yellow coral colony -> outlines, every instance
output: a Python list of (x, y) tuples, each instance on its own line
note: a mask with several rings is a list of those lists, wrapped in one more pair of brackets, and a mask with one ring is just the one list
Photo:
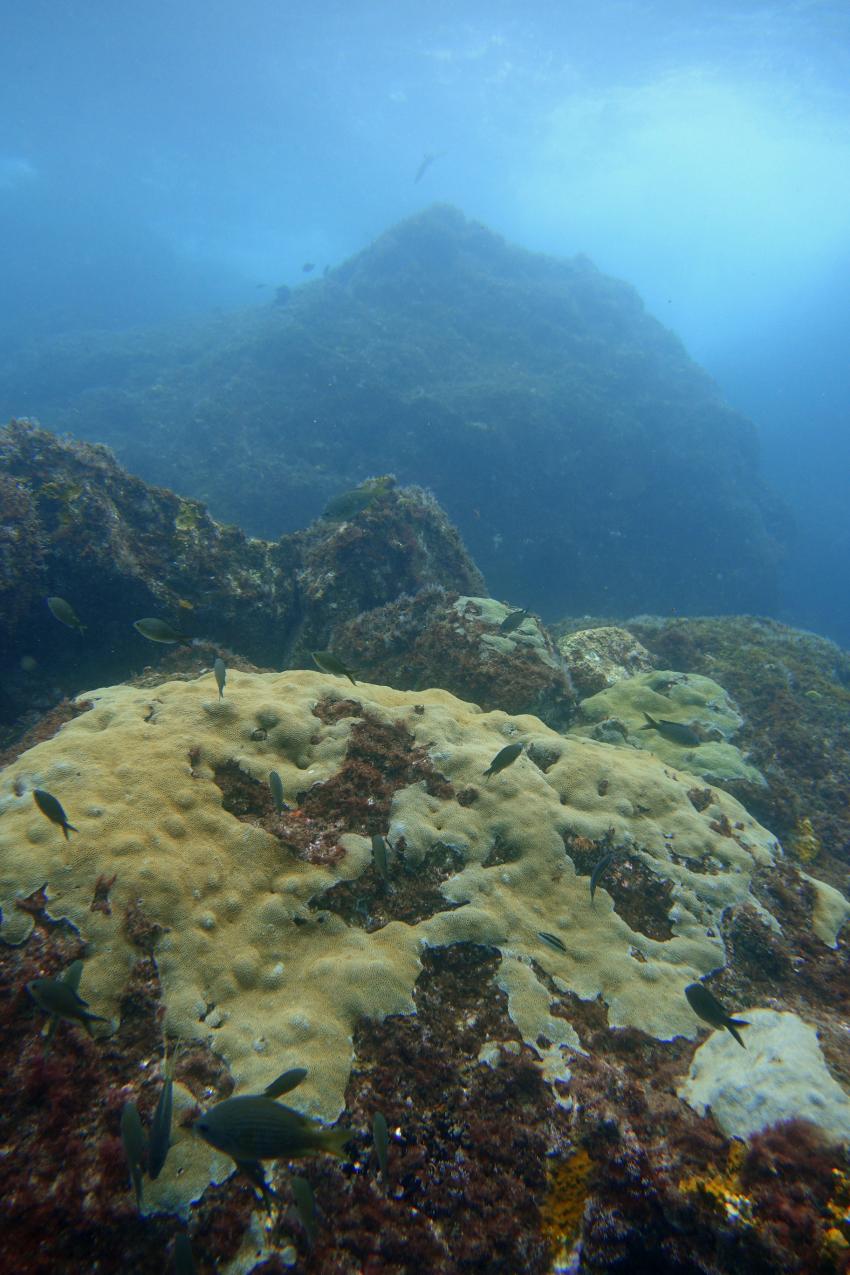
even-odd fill
[[(682, 993), (685, 986), (725, 961), (716, 923), (723, 908), (748, 896), (750, 871), (778, 851), (771, 837), (733, 799), (718, 790), (702, 812), (687, 797), (694, 780), (645, 752), (557, 734), (532, 717), (482, 711), (439, 690), (405, 693), (378, 686), (346, 687), (322, 673), (292, 671), (278, 674), (231, 673), (226, 699), (220, 701), (212, 677), (164, 684), (152, 691), (119, 685), (89, 693), (95, 706), (21, 757), (0, 776), (0, 903), (8, 936), (28, 921), (13, 901), (47, 882), (50, 914), (69, 918), (91, 945), (85, 976), (86, 997), (99, 1013), (117, 1013), (119, 994), (136, 955), (121, 926), (126, 906), (139, 901), (146, 915), (166, 928), (156, 947), (170, 1034), (182, 1039), (205, 1037), (227, 1059), (241, 1092), (258, 1090), (287, 1067), (304, 1066), (310, 1071), (293, 1104), (331, 1120), (341, 1111), (352, 1058), (352, 1033), (359, 1017), (411, 1012), (422, 947), (470, 941), (495, 945), (503, 953), (498, 978), (508, 995), (511, 1015), (527, 1041), (539, 1049), (547, 1076), (567, 1075), (568, 1052), (579, 1044), (567, 1021), (550, 1014), (550, 995), (537, 970), (583, 998), (603, 997), (612, 1025), (634, 1024), (660, 1038), (695, 1034), (699, 1026)], [(341, 838), (347, 854), (334, 866), (316, 866), (291, 856), (272, 836), (224, 811), (212, 769), (231, 760), (262, 784), (277, 769), (289, 795), (337, 773), (356, 718), (322, 721), (312, 711), (319, 700), (352, 698), (379, 721), (402, 723), (457, 791), (473, 785), (480, 795), (470, 806), (428, 794), (423, 783), (400, 789), (393, 800), (388, 840), (404, 838), (407, 870), (414, 868), (437, 840), (455, 847), (460, 869), (441, 886), (446, 900), (466, 905), (409, 925), (394, 921), (371, 934), (309, 904), (337, 881), (359, 877), (371, 861), (370, 841), (352, 833)], [(632, 929), (615, 911), (602, 882), (591, 907), (587, 876), (578, 877), (564, 847), (565, 835), (601, 839), (609, 831), (660, 878), (671, 882), (671, 938), (660, 942)], [(516, 739), (559, 755), (545, 774), (527, 754), (485, 785), (481, 774), (499, 749)], [(69, 844), (33, 805), (34, 787), (46, 788), (60, 799), (79, 832)], [(89, 909), (99, 875), (115, 876), (111, 917)], [(539, 938), (541, 931), (561, 938), (564, 953)], [(712, 825), (733, 827), (732, 837), (713, 830)]]

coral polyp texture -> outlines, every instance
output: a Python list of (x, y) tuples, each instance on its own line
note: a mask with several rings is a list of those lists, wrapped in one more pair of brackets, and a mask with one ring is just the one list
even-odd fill
[[(532, 717), (487, 713), (442, 691), (402, 692), (293, 671), (262, 675), (234, 673), (221, 700), (211, 676), (144, 689), (118, 686), (86, 693), (93, 707), (18, 759), (3, 775), (0, 799), (0, 888), (6, 937), (21, 940), (31, 921), (14, 903), (47, 882), (48, 913), (69, 919), (90, 945), (85, 974), (86, 998), (98, 1014), (115, 1014), (143, 921), (159, 967), (169, 1032), (180, 1039), (209, 1036), (243, 1092), (260, 1090), (280, 1069), (305, 1065), (310, 1075), (296, 1095), (298, 1106), (331, 1120), (342, 1110), (357, 1021), (412, 1011), (423, 948), (467, 941), (496, 947), (503, 955), (498, 975), (514, 1023), (541, 1054), (547, 1075), (562, 1078), (578, 1038), (567, 1020), (550, 1016), (550, 988), (605, 1002), (610, 1025), (634, 1025), (659, 1038), (697, 1034), (682, 988), (725, 961), (717, 921), (724, 907), (747, 900), (751, 871), (777, 853), (772, 838), (728, 795), (715, 791), (700, 810), (689, 797), (694, 778), (664, 766), (651, 754), (560, 736)], [(594, 903), (568, 852), (572, 840), (622, 846), (644, 866), (634, 888), (658, 892), (666, 913), (650, 935), (632, 926), (600, 884)], [(68, 842), (32, 801), (35, 787), (54, 793), (79, 831)], [(370, 837), (388, 832), (391, 879), (376, 892)], [(486, 779), (483, 773), (497, 751), (515, 740), (527, 749), (509, 768)], [(265, 785), (275, 769), (295, 809), (276, 814)], [(91, 908), (103, 880), (110, 881), (109, 910)], [(370, 915), (361, 898), (375, 895)]]

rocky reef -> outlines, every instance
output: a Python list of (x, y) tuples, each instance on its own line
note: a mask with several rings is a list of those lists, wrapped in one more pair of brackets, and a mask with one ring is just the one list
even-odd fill
[(657, 663), (688, 673), (707, 675), (720, 682), (734, 699), (742, 721), (735, 740), (766, 781), (739, 785), (737, 791), (749, 810), (773, 830), (801, 865), (816, 864), (818, 873), (845, 888), (850, 848), (850, 654), (827, 639), (763, 618), (737, 616), (667, 620), (643, 616), (628, 622), (629, 630), (651, 650)]
[[(733, 796), (641, 748), (555, 732), (534, 717), (481, 709), (440, 690), (401, 690), (296, 670), (276, 675), (233, 671), (221, 697), (213, 677), (91, 690), (73, 720), (16, 759), (0, 774), (0, 868), (4, 1116), (17, 1133), (0, 1165), (0, 1250), (25, 1269), (163, 1270), (178, 1232), (188, 1232), (199, 1271), (435, 1272), (660, 1271), (678, 1275), (846, 1271), (850, 1249), (850, 1178), (841, 1129), (850, 1121), (848, 904), (840, 893), (794, 863)], [(280, 1199), (263, 1203), (246, 1177), (190, 1129), (197, 1112), (230, 1093), (256, 1092), (293, 1065), (309, 1072), (287, 1102), (352, 1131), (343, 1162), (326, 1156), (266, 1168)], [(175, 1074), (175, 1128), (166, 1166), (137, 1211), (119, 1144), (120, 1108), (135, 1099), (147, 1128), (162, 1082), (166, 1048)], [(103, 1019), (90, 1040), (76, 1024), (62, 1023), (48, 1051), (26, 981), (84, 959), (82, 995)], [(753, 1031), (747, 1049), (696, 1017), (682, 991), (699, 978)], [(319, 1208), (312, 1241), (292, 1196), (291, 1171), (308, 1179)], [(35, 786), (60, 798), (75, 829), (68, 841), (32, 799)], [(379, 1173), (370, 1130), (377, 1110), (390, 1127), (387, 1175)], [(524, 746), (508, 767), (484, 774), (509, 741)], [(282, 776), (286, 807), (276, 806), (267, 781), (272, 768)], [(718, 1118), (705, 1108), (706, 1092), (725, 1094)], [(387, 864), (374, 855), (374, 835), (387, 838)], [(792, 1026), (777, 1036), (762, 1026), (780, 1018)], [(607, 859), (591, 896), (590, 874)]]
[[(401, 690), (438, 686), (487, 709), (500, 708), (507, 712), (532, 713), (556, 730), (567, 725), (573, 717), (577, 700), (567, 664), (545, 626), (535, 616), (525, 615), (491, 598), (459, 596), (441, 589), (425, 589), (364, 613), (334, 629), (334, 637), (341, 647), (356, 653), (358, 671), (367, 680), (385, 682)], [(512, 618), (521, 622), (505, 630)]]
[[(0, 431), (0, 657), (6, 671), (0, 696), (0, 720), (16, 724), (32, 705), (49, 708), (61, 697), (107, 679), (124, 679), (164, 652), (135, 633), (133, 622), (145, 616), (160, 616), (197, 643), (189, 668), (208, 666), (223, 647), (258, 665), (310, 664), (310, 650), (325, 648), (334, 627), (403, 594), (434, 586), (481, 593), (484, 583), (455, 530), (431, 496), (417, 488), (398, 488), (389, 478), (364, 484), (313, 526), (271, 543), (249, 538), (239, 528), (216, 523), (201, 503), (147, 484), (121, 467), (107, 448), (59, 437), (27, 421), (15, 421)], [(50, 594), (69, 600), (86, 628), (84, 635), (57, 622), (44, 604)]]
[(292, 292), (287, 301), (171, 329), (60, 338), (0, 371), (0, 414), (40, 416), (50, 427), (111, 444), (123, 463), (150, 482), (171, 486), (208, 504), (213, 515), (271, 540), (311, 522), (331, 498), (383, 470), (432, 489), (483, 570), (494, 593), (535, 608), (545, 614), (771, 610), (788, 517), (760, 480), (754, 426), (727, 406), (707, 376), (689, 360), (678, 340), (649, 316), (632, 288), (602, 274), (585, 258), (558, 260), (519, 250), (449, 207), (434, 207), (394, 228), (352, 259)]

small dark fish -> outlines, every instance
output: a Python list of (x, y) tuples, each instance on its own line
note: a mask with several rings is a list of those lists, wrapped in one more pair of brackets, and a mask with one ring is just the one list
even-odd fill
[(506, 746), (498, 752), (492, 760), (489, 766), (482, 774), (487, 778), (502, 771), (514, 762), (522, 752), (524, 744), (517, 742)]
[(264, 1092), (264, 1096), (274, 1099), (291, 1091), (301, 1084), (308, 1074), (306, 1068), (292, 1068), (283, 1073), (267, 1086)]
[(352, 671), (348, 668), (334, 655), (330, 651), (312, 652), (312, 658), (321, 671), (329, 674), (348, 677), (353, 685), (357, 685)]
[(76, 630), (82, 635), (87, 627), (82, 624), (72, 606), (63, 598), (56, 596), (52, 596), (45, 599), (51, 612), (56, 619), (68, 627)]
[[(84, 964), (83, 960), (77, 959), (60, 975), (60, 981), (67, 985), (76, 993), (80, 985)], [(53, 1014), (47, 1030), (44, 1036), (46, 1050), (50, 1047), (61, 1020), (59, 1016)]]
[(191, 1243), (188, 1236), (185, 1232), (180, 1232), (175, 1236), (173, 1251), (173, 1267), (175, 1275), (196, 1275), (196, 1268), (192, 1251)]
[(521, 609), (512, 612), (505, 616), (499, 626), (500, 633), (509, 633), (514, 631), (519, 628), (527, 617), (529, 613), (527, 609)]
[(417, 185), (438, 156), (432, 153), (426, 153), (420, 163), (413, 180), (413, 184)]
[(191, 644), (191, 639), (180, 632), (167, 622), (158, 618), (150, 617), (133, 622), (133, 626), (142, 636), (151, 641), (166, 644), (176, 643)]
[(726, 1028), (741, 1047), (746, 1048), (737, 1028), (749, 1026), (747, 1021), (732, 1018), (710, 990), (698, 982), (687, 986), (684, 991), (693, 1011), (701, 1018), (715, 1028)]
[(601, 857), (594, 866), (590, 878), (590, 894), (591, 902), (593, 902), (595, 891), (601, 878), (606, 870), (611, 864), (615, 860), (616, 856), (614, 852), (608, 852)]
[(312, 272), (315, 268), (315, 263), (311, 262), (305, 262), (302, 266), (302, 272), (307, 273)]
[(312, 1154), (326, 1153), (344, 1158), (343, 1148), (352, 1136), (351, 1129), (332, 1129), (264, 1095), (247, 1095), (225, 1099), (205, 1112), (194, 1124), (194, 1130), (212, 1146), (233, 1158), (237, 1163), (290, 1158)]
[(386, 1183), (388, 1175), (388, 1157), (389, 1139), (387, 1121), (382, 1112), (376, 1112), (373, 1117), (372, 1126), (373, 1142), (382, 1178)]
[(284, 791), (282, 779), (277, 771), (271, 771), (268, 778), (268, 782), (276, 812), (280, 814), (285, 810), (292, 809), (284, 800)]
[(389, 881), (389, 873), (387, 849), (387, 843), (384, 837), (379, 834), (374, 834), (371, 839), (372, 849), (372, 857), (375, 868), (380, 877), (385, 881)]
[(64, 809), (58, 799), (48, 792), (41, 789), (35, 789), (32, 794), (36, 804), (43, 814), (52, 822), (61, 827), (66, 840), (69, 840), (69, 831), (80, 831), (68, 822)]
[(137, 1107), (134, 1102), (130, 1101), (124, 1104), (121, 1114), (121, 1137), (130, 1172), (130, 1181), (135, 1191), (137, 1207), (141, 1209), (143, 1192), (142, 1169), (146, 1155), (146, 1142)]
[(72, 978), (41, 977), (30, 981), (26, 985), (28, 992), (40, 1009), (58, 1018), (81, 1023), (91, 1037), (92, 1033), (91, 1022), (108, 1022), (108, 1019), (88, 1012), (88, 1003), (79, 996)]
[(152, 1180), (156, 1179), (164, 1166), (171, 1143), (172, 1108), (173, 1104), (173, 1078), (167, 1070), (152, 1121), (149, 1139), (147, 1162), (148, 1175)]
[(562, 941), (557, 936), (547, 932), (538, 932), (538, 936), (552, 948), (562, 953), (566, 954), (568, 950)]
[(662, 719), (656, 720), (644, 711), (647, 722), (640, 730), (655, 730), (665, 738), (672, 742), (684, 745), (693, 746), (699, 745), (702, 741), (700, 735), (689, 724)]
[(224, 688), (226, 681), (227, 670), (223, 659), (217, 657), (214, 663), (213, 670), (219, 693), (219, 697), (223, 699)]
[(306, 1233), (311, 1248), (314, 1247), (317, 1234), (317, 1218), (314, 1192), (310, 1183), (307, 1179), (299, 1176), (292, 1176), (291, 1183), (299, 1218)]

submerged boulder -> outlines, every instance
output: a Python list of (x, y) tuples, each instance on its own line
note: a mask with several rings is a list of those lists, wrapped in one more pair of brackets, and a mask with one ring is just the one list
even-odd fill
[[(481, 593), (484, 580), (434, 497), (418, 488), (402, 488), (387, 479), (354, 493), (344, 516), (331, 511), (311, 527), (271, 542), (251, 538), (237, 527), (216, 522), (200, 502), (148, 484), (119, 465), (107, 447), (60, 438), (28, 421), (15, 421), (0, 431), (0, 600), (6, 599), (0, 626), (0, 651), (5, 669), (0, 716), (11, 723), (32, 704), (50, 705), (58, 696), (110, 678), (120, 679), (175, 648), (146, 641), (132, 626), (138, 618), (162, 617), (195, 644), (195, 666), (210, 663), (223, 646), (259, 665), (310, 664), (310, 651), (326, 647), (335, 624), (429, 585)], [(52, 594), (68, 600), (85, 628), (85, 634), (58, 623), (44, 602)]]
[(519, 617), (521, 613), (490, 597), (465, 596), (430, 587), (363, 614), (334, 631), (342, 648), (355, 652), (358, 671), (366, 680), (386, 682), (401, 690), (438, 686), (487, 710), (499, 709), (511, 713), (533, 713), (555, 730), (565, 727), (573, 718), (576, 700), (567, 667), (553, 639), (538, 618), (528, 614), (506, 631), (502, 626), (509, 616)]

